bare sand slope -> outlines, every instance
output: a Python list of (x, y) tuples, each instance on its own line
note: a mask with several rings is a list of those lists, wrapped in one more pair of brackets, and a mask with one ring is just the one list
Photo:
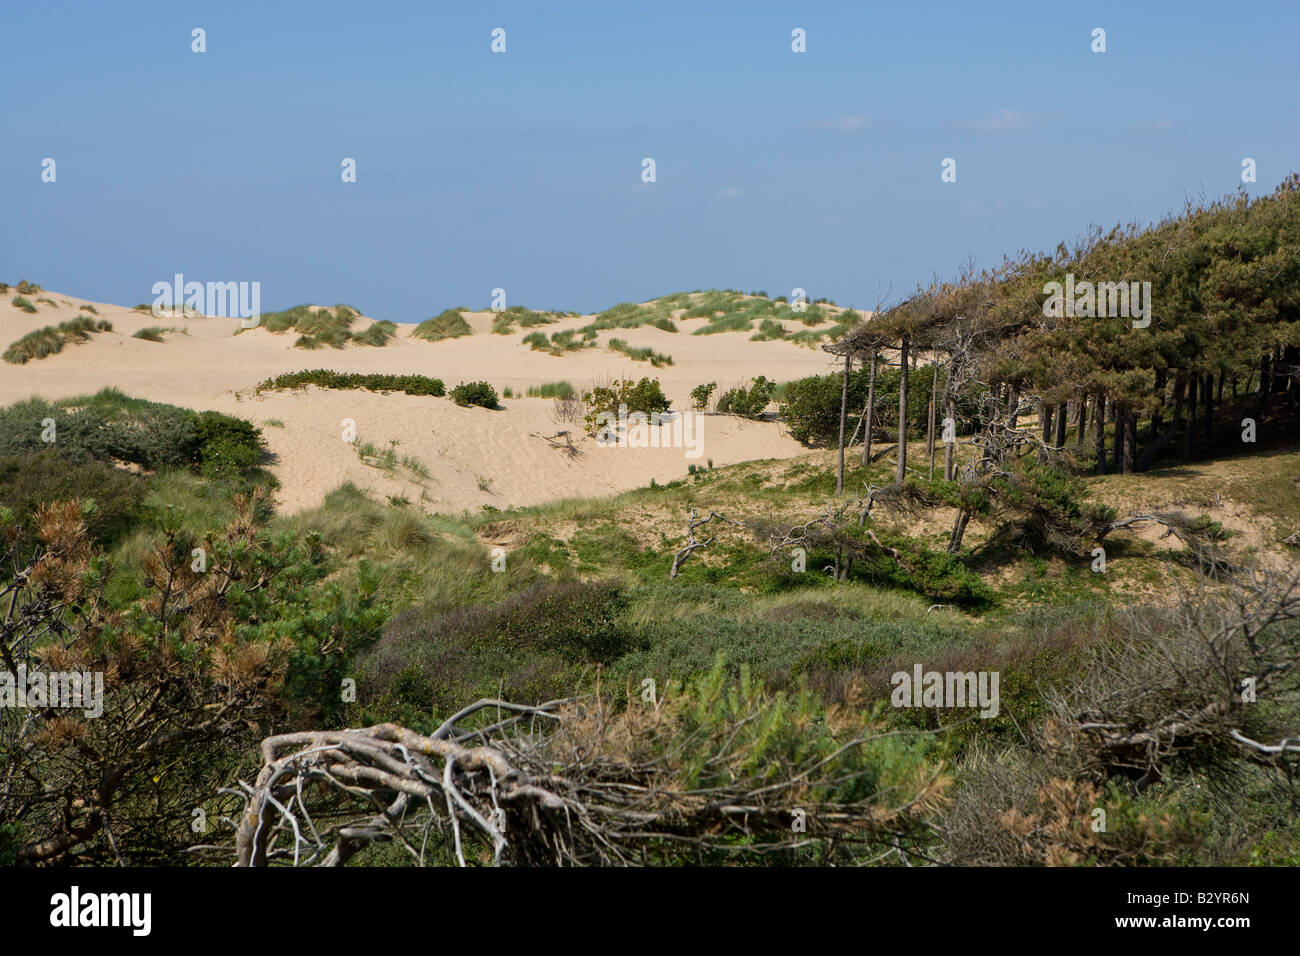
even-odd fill
[[(20, 365), (0, 363), (0, 405), (37, 394), (55, 400), (112, 386), (145, 399), (239, 415), (261, 425), (276, 462), (272, 468), (282, 484), (278, 502), (288, 512), (312, 506), (346, 479), (385, 495), (402, 495), (434, 512), (534, 504), (565, 497), (599, 495), (682, 477), (689, 465), (791, 457), (807, 451), (776, 425), (714, 415), (703, 417), (699, 458), (688, 458), (683, 448), (600, 447), (574, 423), (556, 423), (554, 402), (548, 399), (503, 399), (503, 409), (459, 408), (448, 399), (309, 388), (294, 392), (253, 392), (259, 381), (283, 372), (322, 367), (338, 371), (430, 375), (448, 383), (480, 380), (521, 393), (529, 386), (563, 380), (580, 389), (616, 377), (657, 376), (676, 410), (689, 408), (689, 390), (702, 382), (717, 381), (720, 391), (760, 374), (780, 382), (831, 370), (826, 353), (784, 342), (750, 342), (748, 332), (693, 335), (703, 320), (682, 321), (676, 334), (652, 327), (599, 333), (600, 347), (556, 357), (520, 344), (528, 329), (492, 335), (490, 313), (465, 313), (475, 335), (434, 343), (408, 338), (412, 326), (399, 326), (399, 337), (383, 348), (294, 349), (297, 333), (274, 334), (258, 328), (237, 334), (239, 320), (222, 318), (159, 318), (123, 307), (92, 302), (114, 328), (54, 355)], [(30, 331), (75, 317), (86, 300), (49, 291), (26, 297), (39, 306), (34, 315), (11, 305), (12, 292), (0, 302), (0, 349)], [(363, 463), (344, 437), (345, 418), (354, 422), (357, 438), (416, 460), (416, 467), (385, 470)], [(656, 369), (603, 347), (611, 336), (673, 356), (674, 365)], [(566, 429), (581, 452), (574, 457), (534, 436), (549, 436)], [(131, 338), (136, 330), (159, 325), (177, 328), (160, 343)], [(589, 315), (538, 327), (548, 333), (589, 324)], [(373, 321), (362, 318), (355, 326), (359, 332)]]

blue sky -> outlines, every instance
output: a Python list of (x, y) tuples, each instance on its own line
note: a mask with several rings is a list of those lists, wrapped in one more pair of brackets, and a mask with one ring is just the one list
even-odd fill
[[(182, 271), (187, 279), (261, 281), (264, 311), (304, 302), (351, 302), (375, 317), (417, 322), (450, 306), (486, 307), (493, 287), (506, 288), (508, 305), (588, 311), (686, 289), (726, 286), (788, 295), (793, 287), (860, 307), (907, 295), (917, 283), (952, 275), (968, 256), (985, 265), (1019, 249), (1048, 249), (1096, 224), (1157, 218), (1188, 198), (1238, 189), (1243, 156), (1257, 160), (1256, 192), (1267, 192), (1300, 163), (1295, 56), (1300, 6), (1284, 2), (1020, 3), (601, 3), (157, 2), (9, 4), (0, 88), (6, 108), (0, 158), (0, 279), (27, 278), (68, 294), (128, 305), (152, 300), (151, 285)], [(357, 183), (340, 182), (342, 158), (357, 159)], [(1107, 30), (1107, 53), (1090, 52), (1092, 28)], [(507, 53), (490, 52), (492, 28), (506, 29)], [(940, 182), (942, 158), (957, 160), (957, 182)], [(191, 53), (192, 28), (206, 29), (207, 53)], [(806, 30), (807, 53), (791, 52), (791, 29)], [(641, 183), (642, 158), (655, 158), (657, 182)], [(57, 160), (57, 182), (41, 182), (43, 158)]]

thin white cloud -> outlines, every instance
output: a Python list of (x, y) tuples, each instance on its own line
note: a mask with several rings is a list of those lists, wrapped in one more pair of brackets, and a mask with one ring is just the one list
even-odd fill
[(728, 199), (738, 197), (743, 193), (740, 187), (733, 186), (722, 189), (716, 194), (718, 198)]
[(1028, 114), (1023, 111), (1003, 108), (985, 116), (964, 121), (958, 125), (982, 131), (995, 132), (1017, 130), (1027, 128), (1040, 122), (1041, 117)]

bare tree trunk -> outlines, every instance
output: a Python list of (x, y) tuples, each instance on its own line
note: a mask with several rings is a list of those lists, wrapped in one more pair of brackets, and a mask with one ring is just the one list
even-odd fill
[(1198, 396), (1199, 375), (1193, 373), (1188, 377), (1186, 402), (1188, 415), (1181, 460), (1187, 461), (1191, 458), (1194, 436), (1197, 428)]
[(948, 548), (949, 553), (955, 553), (960, 550), (965, 531), (971, 514), (963, 508), (958, 510), (950, 537)]
[(1114, 430), (1113, 447), (1112, 470), (1117, 473), (1123, 474), (1123, 465), (1126, 439), (1125, 418), (1126, 412), (1125, 408), (1112, 401), (1114, 412)]
[(929, 478), (933, 481), (935, 466), (935, 434), (938, 367), (933, 361), (930, 366), (932, 378), (932, 385), (928, 413), (927, 448), (929, 460)]
[(1097, 474), (1102, 475), (1106, 474), (1106, 453), (1105, 426), (1107, 399), (1105, 393), (1098, 393), (1095, 408), (1095, 439), (1096, 459), (1095, 466)]
[(1053, 409), (1043, 400), (1040, 404), (1039, 414), (1042, 431), (1042, 439), (1045, 445), (1052, 441)]
[(1056, 412), (1056, 421), (1054, 446), (1057, 448), (1063, 448), (1066, 442), (1067, 424), (1067, 406), (1064, 404), (1058, 404)]
[[(945, 452), (944, 475), (945, 481), (952, 481), (955, 474), (955, 440), (951, 442), (945, 442)], [(946, 402), (946, 416), (952, 423), (955, 437), (955, 403), (951, 397)]]
[(1212, 444), (1213, 438), (1214, 387), (1214, 373), (1208, 373), (1202, 388), (1204, 403), (1204, 428), (1207, 445)]
[(873, 347), (870, 365), (868, 395), (865, 422), (864, 443), (862, 457), (862, 463), (864, 467), (870, 464), (872, 439), (872, 432), (874, 412), (874, 396), (878, 357)]
[(1157, 405), (1151, 416), (1151, 437), (1153, 438), (1163, 430), (1163, 414), (1165, 406), (1165, 396), (1167, 380), (1167, 372), (1163, 369), (1158, 369), (1155, 374), (1155, 393), (1157, 400)]
[(897, 464), (896, 482), (900, 485), (904, 481), (906, 473), (907, 439), (907, 402), (908, 380), (908, 337), (904, 336), (901, 343), (900, 356), (900, 385)]
[(1261, 357), (1260, 368), (1259, 404), (1257, 418), (1260, 423), (1266, 418), (1268, 410), (1268, 397), (1271, 386), (1271, 353), (1266, 353)]
[(1122, 474), (1131, 474), (1134, 470), (1134, 461), (1137, 439), (1137, 413), (1125, 408), (1122, 412), (1120, 426), (1123, 430), (1124, 435), (1123, 452), (1120, 469)]
[(849, 376), (851, 364), (851, 353), (846, 352), (843, 376), (841, 405), (839, 423), (838, 455), (837, 495), (843, 493), (845, 459), (845, 433)]
[(1078, 426), (1076, 441), (1076, 453), (1081, 455), (1084, 446), (1088, 409), (1088, 396), (1086, 392), (1082, 394), (1078, 406), (1078, 418), (1077, 422)]

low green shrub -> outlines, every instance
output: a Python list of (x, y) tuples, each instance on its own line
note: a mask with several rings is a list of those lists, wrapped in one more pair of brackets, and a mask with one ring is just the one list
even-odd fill
[(490, 409), (497, 408), (499, 401), (498, 393), (488, 382), (460, 383), (451, 390), (450, 396), (457, 405), (464, 406), (475, 405)]
[(263, 449), (262, 432), (249, 422), (216, 412), (196, 413), (188, 409), (131, 398), (112, 388), (96, 394), (56, 404), (34, 398), (0, 410), (0, 456), (29, 456), (46, 450), (66, 461), (128, 462), (149, 470), (188, 467), (215, 479), (239, 479), (259, 463)]
[(603, 413), (618, 415), (621, 407), (625, 406), (628, 413), (639, 412), (649, 415), (668, 411), (671, 403), (664, 394), (658, 380), (645, 377), (634, 383), (630, 380), (616, 380), (607, 386), (598, 386), (583, 394), (583, 400), (588, 410), (584, 420), (589, 433), (594, 433), (599, 425), (598, 420)]
[(775, 383), (768, 380), (763, 376), (757, 376), (748, 387), (740, 386), (730, 389), (721, 395), (717, 403), (717, 412), (755, 419), (762, 416), (770, 400)]
[(446, 394), (443, 380), (419, 375), (396, 375), (373, 373), (341, 373), (323, 369), (316, 369), (282, 374), (266, 380), (255, 387), (258, 393), (270, 390), (283, 390), (300, 388), (310, 385), (334, 389), (362, 389), (379, 392), (400, 392), (411, 395), (442, 397)]
[(706, 410), (710, 402), (712, 394), (716, 390), (717, 386), (716, 381), (711, 383), (698, 385), (693, 388), (690, 394), (693, 409), (700, 411)]

